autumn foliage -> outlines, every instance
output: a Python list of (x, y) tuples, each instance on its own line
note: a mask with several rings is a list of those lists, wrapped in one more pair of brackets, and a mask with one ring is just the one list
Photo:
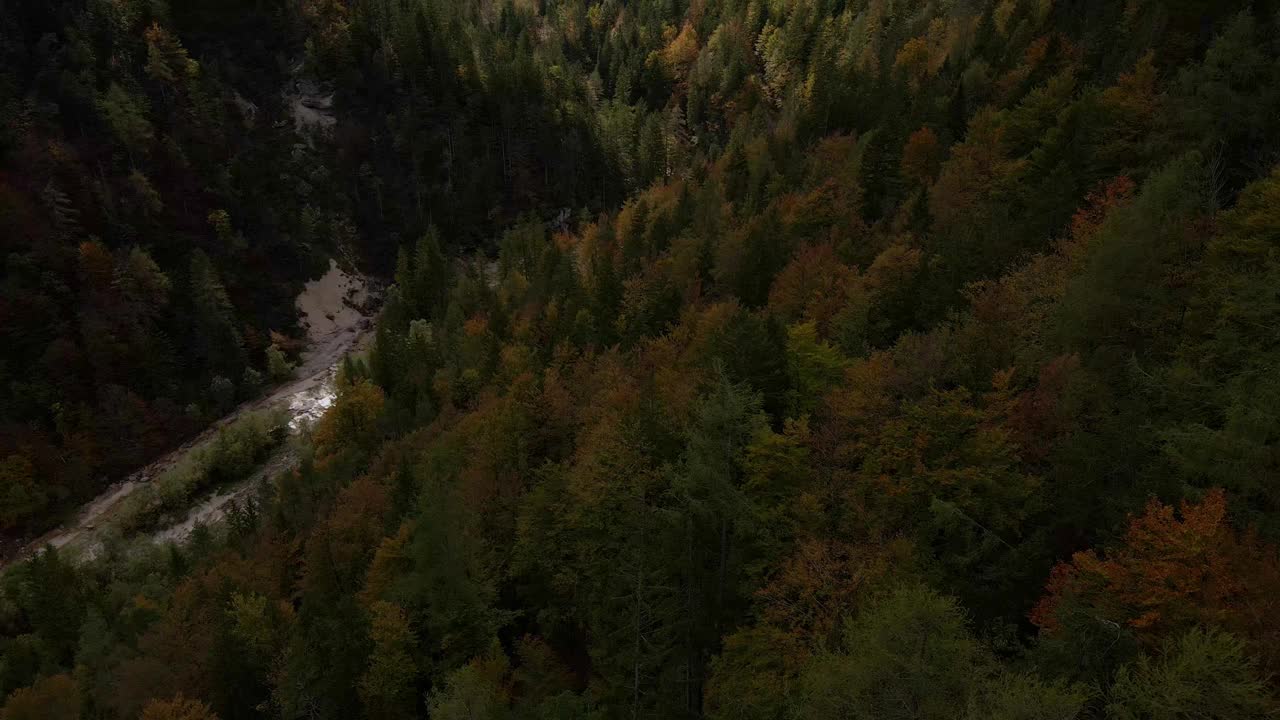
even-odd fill
[(72, 543), (5, 566), (0, 583), (0, 718), (431, 720), (800, 720), (838, 718), (924, 720), (1266, 720), (1280, 696), (1280, 374), (1280, 170), (1280, 19), (1265, 3), (1006, 0), (943, 3), (691, 0), (175, 2), (0, 2), (0, 527), (11, 541), (66, 521), (87, 498), (290, 374), (306, 343), (293, 306), (299, 283), (333, 257), (382, 287), (377, 323), (335, 371), (333, 403), (313, 425), (240, 425), (226, 468), (116, 488), (148, 502), (145, 524), (116, 508), (78, 523)]
[[(1062, 631), (1066, 613), (1086, 613), (1099, 620), (1125, 624), (1142, 642), (1151, 644), (1196, 625), (1217, 626), (1256, 640), (1259, 648), (1272, 648), (1271, 641), (1280, 636), (1280, 624), (1276, 624), (1280, 568), (1276, 548), (1233, 528), (1227, 520), (1226, 496), (1221, 489), (1209, 490), (1199, 502), (1183, 501), (1177, 509), (1152, 499), (1143, 513), (1132, 519), (1119, 546), (1102, 554), (1092, 550), (1075, 553), (1071, 561), (1054, 567), (1046, 587), (1046, 594), (1031, 612), (1031, 620), (1049, 635)], [(1271, 663), (1278, 660), (1269, 649), (1265, 654)]]

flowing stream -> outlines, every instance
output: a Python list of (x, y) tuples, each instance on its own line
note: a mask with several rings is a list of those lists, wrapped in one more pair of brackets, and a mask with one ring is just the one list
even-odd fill
[[(252, 411), (280, 408), (286, 411), (291, 436), (320, 418), (336, 399), (335, 380), (338, 368), (347, 354), (360, 350), (372, 324), (372, 304), (376, 300), (365, 278), (345, 273), (332, 261), (327, 274), (307, 284), (296, 302), (307, 336), (307, 345), (293, 379), (277, 387), (260, 398), (242, 404), (194, 438), (103, 491), (82, 507), (76, 518), (27, 544), (8, 564), (49, 547), (64, 548), (83, 557), (91, 557), (99, 551), (123, 500), (191, 453), (213, 440), (219, 429)], [(149, 535), (155, 542), (181, 542), (187, 538), (198, 524), (213, 524), (224, 518), (234, 502), (248, 500), (263, 485), (298, 462), (294, 443), (286, 440), (250, 477), (197, 497), (183, 518)]]

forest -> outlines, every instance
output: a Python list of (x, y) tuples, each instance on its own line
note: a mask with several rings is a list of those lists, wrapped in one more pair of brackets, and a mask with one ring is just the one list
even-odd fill
[[(282, 380), (306, 344), (293, 299), (331, 260), (388, 284), (368, 347), (341, 362), (334, 405), (296, 440), (300, 460), (241, 507), (182, 542), (152, 543), (123, 526), (91, 557), (50, 549), (0, 570), (0, 720), (396, 720), (1259, 720), (1280, 716), (1280, 2), (1264, 0), (9, 0), (0, 6), (0, 550), (56, 527), (97, 494)], [(259, 417), (232, 430), (196, 471), (202, 484), (245, 475), (275, 441)], [(332, 116), (315, 126), (300, 121), (295, 90), (304, 83), (332, 96)]]

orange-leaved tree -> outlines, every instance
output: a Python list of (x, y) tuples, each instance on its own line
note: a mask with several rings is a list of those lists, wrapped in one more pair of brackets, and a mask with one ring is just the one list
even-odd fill
[(1234, 529), (1227, 520), (1227, 498), (1221, 489), (1209, 490), (1199, 502), (1183, 502), (1178, 509), (1152, 499), (1143, 514), (1132, 519), (1121, 544), (1103, 554), (1092, 550), (1076, 553), (1070, 562), (1059, 564), (1051, 573), (1044, 596), (1031, 613), (1031, 620), (1051, 637), (1065, 632), (1083, 616), (1128, 630), (1143, 647), (1156, 647), (1163, 639), (1198, 625), (1222, 627), (1245, 639), (1261, 653), (1268, 669), (1280, 666), (1277, 640), (1280, 636), (1280, 566), (1276, 549)]

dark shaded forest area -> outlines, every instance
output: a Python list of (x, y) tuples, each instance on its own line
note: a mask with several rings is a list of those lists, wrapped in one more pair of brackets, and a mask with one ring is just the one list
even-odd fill
[[(330, 259), (391, 281), (370, 348), (342, 364), (337, 401), (302, 441), (301, 465), (275, 479), (270, 493), (178, 546), (116, 540), (91, 559), (48, 551), (0, 577), (0, 718), (193, 720), (254, 718), (611, 719), (1262, 719), (1280, 714), (1280, 266), (1280, 12), (1274, 2), (959, 0), (27, 0), (0, 5), (0, 338), (0, 528), (15, 537), (47, 529), (99, 490), (262, 391), (302, 342), (293, 297)], [(334, 93), (332, 128), (297, 124), (288, 90), (302, 80)]]

